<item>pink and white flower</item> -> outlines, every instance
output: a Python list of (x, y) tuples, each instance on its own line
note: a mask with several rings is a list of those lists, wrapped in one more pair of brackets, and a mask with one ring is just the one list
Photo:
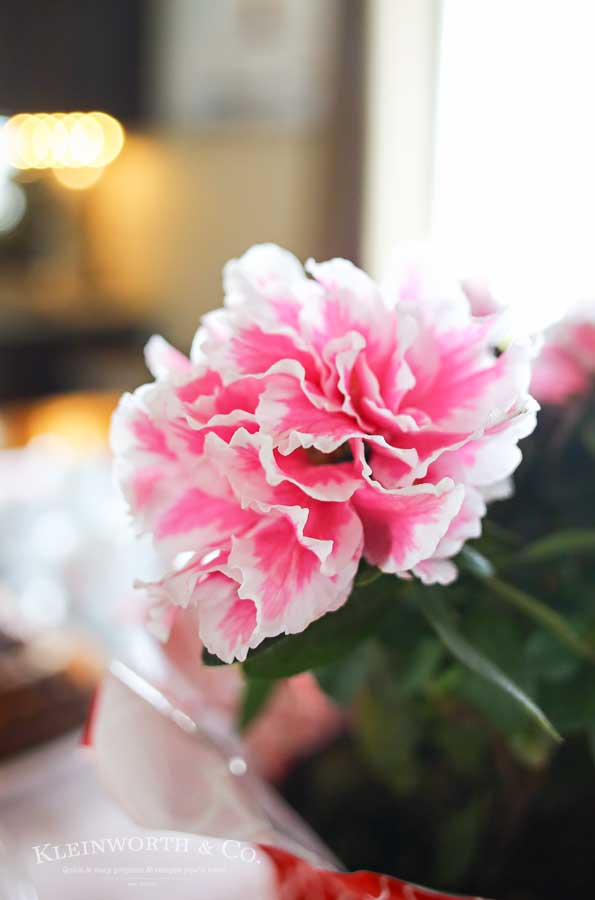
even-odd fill
[(537, 398), (545, 404), (563, 404), (573, 397), (578, 397), (587, 393), (590, 389), (595, 371), (595, 304), (576, 310), (546, 331), (544, 338), (544, 345), (534, 366), (531, 388)]
[(361, 558), (397, 576), (447, 583), (457, 576), (451, 559), (469, 538), (479, 535), (486, 504), (521, 461), (517, 442), (534, 428), (536, 403), (529, 397), (530, 355), (527, 348), (514, 344), (499, 356), (493, 351), (499, 316), (473, 317), (465, 294), (457, 284), (443, 284), (421, 268), (398, 261), (382, 286), (346, 260), (301, 264), (290, 253), (272, 245), (257, 246), (225, 267), (225, 307), (203, 317), (189, 360), (156, 337), (148, 344), (147, 359), (156, 381), (123, 398), (114, 419), (113, 440), (118, 476), (139, 529), (151, 533), (167, 567), (165, 577), (151, 588), (158, 607), (195, 605), (201, 641), (224, 660), (242, 659), (266, 637), (303, 631), (311, 622), (347, 602)]

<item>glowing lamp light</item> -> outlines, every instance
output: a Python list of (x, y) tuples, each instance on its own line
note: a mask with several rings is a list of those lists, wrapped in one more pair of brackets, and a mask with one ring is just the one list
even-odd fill
[(73, 112), (69, 113), (24, 113), (13, 116), (5, 122), (0, 131), (0, 146), (5, 163), (18, 170), (54, 170), (57, 178), (65, 186), (74, 189), (82, 189), (90, 186), (98, 180), (104, 168), (118, 156), (124, 144), (125, 136), (122, 126), (114, 117), (102, 112)]
[(23, 445), (41, 436), (51, 436), (70, 448), (73, 452), (83, 455), (101, 450), (107, 446), (110, 420), (118, 398), (110, 393), (92, 392), (81, 392), (76, 394), (59, 395), (43, 400), (21, 411), (21, 420), (13, 423), (13, 440), (8, 443)]
[(84, 190), (94, 185), (99, 179), (103, 172), (103, 168), (87, 166), (83, 167), (74, 167), (69, 167), (53, 168), (53, 174), (58, 182), (71, 190)]

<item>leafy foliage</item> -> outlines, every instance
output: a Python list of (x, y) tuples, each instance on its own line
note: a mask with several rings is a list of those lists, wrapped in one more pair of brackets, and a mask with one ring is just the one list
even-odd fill
[[(405, 871), (410, 854), (420, 852), (417, 875), (447, 886), (477, 891), (475, 879), (485, 878), (486, 862), (497, 872), (509, 857), (511, 840), (535, 830), (531, 810), (537, 808), (544, 782), (564, 799), (569, 789), (569, 763), (559, 775), (560, 760), (572, 759), (580, 747), (583, 762), (595, 754), (595, 396), (590, 403), (567, 410), (545, 409), (536, 433), (523, 444), (524, 460), (515, 478), (516, 488), (513, 498), (493, 506), (481, 538), (467, 547), (457, 560), (461, 575), (453, 586), (429, 588), (394, 578), (369, 582), (368, 597), (382, 587), (382, 600), (359, 643), (352, 635), (350, 651), (320, 669), (319, 683), (336, 701), (351, 704), (355, 746), (325, 795), (325, 787), (338, 767), (325, 759), (313, 760), (310, 775), (326, 806), (350, 810), (380, 782), (392, 798), (389, 834), (403, 821), (416, 836), (414, 845), (404, 835), (398, 863)], [(559, 750), (541, 716), (567, 741)], [(381, 838), (373, 830), (370, 857), (351, 863), (372, 865), (374, 848)], [(583, 793), (589, 776), (582, 767), (574, 797)], [(327, 838), (336, 833), (340, 813), (336, 811)], [(359, 787), (347, 775), (360, 777)], [(367, 838), (358, 831), (358, 845)]]
[(441, 597), (434, 591), (430, 589), (419, 593), (419, 603), (427, 619), (445, 645), (458, 661), (475, 673), (502, 690), (525, 709), (528, 714), (556, 740), (560, 739), (558, 734), (546, 717), (526, 693), (497, 666), (484, 655), (460, 633), (453, 616)]

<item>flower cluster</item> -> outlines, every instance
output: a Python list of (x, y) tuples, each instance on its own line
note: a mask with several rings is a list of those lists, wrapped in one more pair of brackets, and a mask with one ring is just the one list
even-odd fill
[(158, 607), (196, 605), (200, 638), (209, 650), (225, 660), (242, 659), (266, 637), (303, 631), (312, 621), (346, 603), (361, 559), (387, 573), (445, 584), (457, 576), (452, 558), (469, 538), (479, 536), (486, 501), (502, 494), (506, 481), (521, 459), (517, 442), (534, 428), (536, 406), (527, 393), (530, 376), (529, 351), (515, 344), (499, 355), (494, 348), (499, 316), (472, 317), (467, 297), (457, 283), (444, 285), (425, 269), (397, 261), (382, 286), (344, 259), (301, 265), (290, 253), (271, 245), (259, 245), (225, 267), (225, 307), (204, 316), (188, 359), (157, 337), (148, 342), (147, 362), (156, 380), (122, 399), (112, 426), (118, 476), (139, 529), (151, 533), (168, 569), (163, 579), (151, 588)]
[(544, 345), (534, 367), (531, 387), (537, 398), (545, 404), (562, 404), (571, 398), (581, 396), (588, 392), (595, 372), (595, 304), (575, 311), (549, 328), (545, 335)]

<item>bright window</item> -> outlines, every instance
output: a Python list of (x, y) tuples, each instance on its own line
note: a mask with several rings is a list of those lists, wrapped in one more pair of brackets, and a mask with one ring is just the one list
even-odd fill
[(433, 236), (467, 274), (487, 273), (496, 294), (513, 305), (521, 331), (535, 329), (558, 317), (568, 305), (595, 295), (595, 2), (591, 0), (443, 0), (438, 79), (433, 217)]

